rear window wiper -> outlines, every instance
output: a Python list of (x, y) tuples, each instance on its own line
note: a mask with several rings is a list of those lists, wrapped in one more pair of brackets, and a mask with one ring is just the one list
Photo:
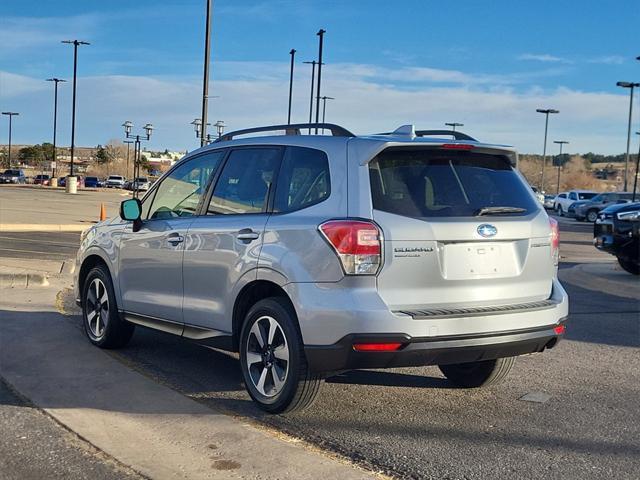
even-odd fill
[(516, 213), (522, 213), (526, 211), (526, 209), (518, 207), (502, 206), (489, 206), (485, 207), (482, 207), (474, 212), (474, 216), (493, 215), (505, 214)]

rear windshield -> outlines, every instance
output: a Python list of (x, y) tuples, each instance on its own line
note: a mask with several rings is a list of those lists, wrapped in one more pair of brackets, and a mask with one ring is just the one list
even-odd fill
[(507, 157), (465, 151), (388, 149), (376, 157), (369, 165), (373, 208), (400, 215), (415, 217), (460, 217), (477, 215), (480, 210), (487, 207), (511, 207), (523, 211), (506, 215), (525, 215), (539, 209), (531, 192), (511, 166)]
[(6, 175), (16, 176), (20, 176), (21, 173), (20, 170), (7, 170), (3, 173)]

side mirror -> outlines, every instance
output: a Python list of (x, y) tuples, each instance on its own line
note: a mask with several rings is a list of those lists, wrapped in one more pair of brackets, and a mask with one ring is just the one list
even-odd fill
[(142, 206), (140, 200), (136, 198), (132, 198), (121, 202), (120, 209), (120, 216), (123, 220), (132, 221), (136, 222), (140, 220), (142, 210)]

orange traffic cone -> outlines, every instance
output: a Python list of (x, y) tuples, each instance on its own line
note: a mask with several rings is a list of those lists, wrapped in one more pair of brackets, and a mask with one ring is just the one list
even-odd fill
[(101, 203), (100, 211), (100, 215), (99, 220), (102, 221), (103, 221), (107, 219), (106, 210), (104, 203)]

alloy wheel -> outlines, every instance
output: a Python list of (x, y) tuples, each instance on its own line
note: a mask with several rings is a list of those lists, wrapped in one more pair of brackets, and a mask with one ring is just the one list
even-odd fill
[(109, 312), (109, 304), (108, 293), (105, 284), (98, 278), (94, 278), (88, 289), (85, 308), (86, 320), (91, 334), (94, 338), (98, 339), (102, 337), (108, 322)]
[(289, 370), (289, 349), (286, 337), (280, 324), (271, 316), (262, 316), (255, 321), (250, 330), (246, 348), (246, 367), (253, 385), (262, 396), (273, 397), (281, 392), (285, 384)]

